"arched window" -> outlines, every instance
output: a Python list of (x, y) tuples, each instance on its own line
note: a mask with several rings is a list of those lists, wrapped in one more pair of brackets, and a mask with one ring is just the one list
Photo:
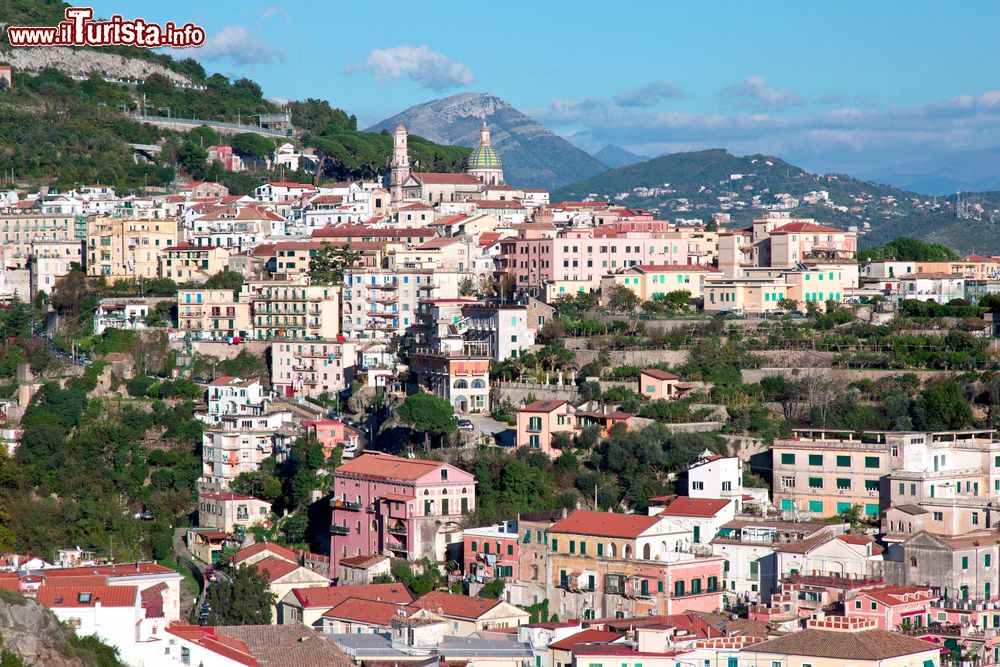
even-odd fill
[(625, 545), (623, 553), (623, 558), (628, 559), (632, 557), (632, 552), (631, 545)]
[(610, 557), (615, 558), (617, 557), (617, 547), (615, 543), (610, 543), (608, 549)]
[(911, 556), (910, 559), (910, 566), (913, 567), (917, 567), (917, 560), (915, 556)]
[(472, 381), (471, 387), (477, 389), (481, 389), (486, 387), (486, 383), (480, 379), (476, 379)]
[(459, 389), (467, 389), (469, 385), (467, 381), (463, 379), (455, 380), (454, 388)]
[(651, 560), (651, 548), (649, 543), (646, 543), (643, 548), (643, 560)]
[(374, 533), (378, 531), (378, 525), (376, 520), (372, 520), (371, 525), (371, 529)]

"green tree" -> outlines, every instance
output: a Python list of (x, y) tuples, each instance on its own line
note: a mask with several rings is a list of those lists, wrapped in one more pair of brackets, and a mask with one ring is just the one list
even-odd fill
[(638, 296), (630, 289), (622, 285), (615, 285), (610, 287), (606, 296), (606, 303), (609, 309), (614, 312), (631, 312), (639, 305), (640, 301)]
[(223, 270), (209, 277), (204, 284), (204, 287), (208, 289), (225, 289), (233, 291), (234, 294), (238, 293), (241, 289), (244, 281), (244, 277), (241, 273), (233, 271)]
[(242, 153), (247, 154), (263, 159), (271, 158), (275, 150), (275, 145), (273, 140), (255, 133), (239, 133), (232, 137), (231, 144), (234, 149)]
[(963, 394), (962, 389), (958, 382), (951, 378), (941, 378), (929, 381), (917, 399), (914, 409), (914, 421), (919, 430), (941, 431), (967, 428), (973, 424), (973, 414), (970, 406)]
[(360, 259), (360, 254), (346, 245), (335, 245), (328, 243), (323, 243), (310, 260), (309, 267), (309, 275), (312, 282), (319, 284), (342, 285), (344, 280), (344, 273), (345, 269), (355, 265)]
[(938, 262), (953, 261), (960, 259), (958, 253), (953, 249), (941, 244), (929, 243), (911, 237), (899, 237), (883, 245), (862, 249), (857, 253), (859, 261), (872, 260), (888, 260)]
[(205, 622), (209, 625), (269, 625), (272, 621), (271, 607), (275, 604), (276, 596), (270, 591), (268, 578), (253, 566), (240, 565), (232, 574), (231, 580), (223, 579), (210, 585), (206, 598), (211, 610)]
[(501, 598), (503, 594), (505, 586), (503, 579), (496, 578), (492, 580), (484, 585), (480, 591), (479, 596), (484, 598), (496, 600)]
[(402, 422), (417, 431), (424, 432), (425, 436), (433, 432), (442, 437), (450, 434), (457, 430), (457, 426), (453, 409), (449, 402), (433, 394), (422, 392), (408, 395), (398, 410), (398, 414)]

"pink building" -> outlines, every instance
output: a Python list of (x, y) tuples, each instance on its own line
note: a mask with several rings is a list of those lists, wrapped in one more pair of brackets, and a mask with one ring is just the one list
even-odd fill
[(565, 400), (540, 400), (531, 403), (518, 410), (516, 416), (516, 443), (518, 447), (526, 446), (543, 452), (551, 456), (558, 456), (560, 452), (553, 453), (551, 445), (552, 437), (555, 433), (562, 432), (570, 434), (574, 433), (574, 426), (573, 407)]
[(845, 615), (875, 619), (880, 630), (897, 630), (906, 623), (913, 627), (925, 627), (930, 624), (932, 607), (940, 598), (929, 587), (909, 586), (879, 586), (858, 591), (853, 599), (849, 599), (844, 602)]
[(427, 557), (434, 561), (444, 561), (446, 546), (460, 538), (462, 517), (475, 509), (475, 479), (473, 475), (443, 462), (403, 458), (381, 453), (369, 452), (341, 466), (335, 471), (333, 494), (333, 518), (331, 528), (331, 571), (338, 572), (340, 559), (349, 556), (383, 554), (414, 559)]
[(679, 377), (669, 372), (658, 369), (643, 369), (640, 374), (639, 392), (652, 400), (673, 400), (681, 397), (690, 390), (690, 385), (681, 382)]
[(463, 536), (463, 572), (473, 580), (485, 583), (497, 578), (513, 581), (519, 579), (519, 534), (517, 521), (509, 521), (498, 525), (465, 530)]
[(214, 145), (207, 148), (208, 155), (207, 159), (209, 163), (216, 161), (221, 162), (225, 170), (229, 172), (240, 172), (244, 170), (244, 166), (241, 159), (238, 155), (234, 154), (232, 146), (226, 145)]
[(314, 438), (323, 446), (325, 459), (328, 459), (337, 445), (344, 445), (345, 451), (357, 451), (359, 440), (358, 432), (339, 421), (326, 419), (302, 422), (307, 437)]
[(592, 290), (599, 289), (602, 276), (633, 266), (645, 264), (670, 265), (700, 263), (701, 255), (689, 255), (687, 241), (676, 234), (668, 232), (622, 231), (600, 227), (569, 228), (559, 231), (552, 225), (531, 224), (517, 226), (518, 236), (502, 240), (500, 268), (512, 277), (517, 288), (536, 292), (546, 284), (556, 281), (579, 281), (589, 283)]

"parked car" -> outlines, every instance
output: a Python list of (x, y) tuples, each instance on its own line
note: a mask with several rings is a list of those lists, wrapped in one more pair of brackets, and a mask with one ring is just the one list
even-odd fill
[(467, 419), (459, 419), (457, 423), (459, 430), (466, 431), (474, 431), (475, 429), (474, 423)]

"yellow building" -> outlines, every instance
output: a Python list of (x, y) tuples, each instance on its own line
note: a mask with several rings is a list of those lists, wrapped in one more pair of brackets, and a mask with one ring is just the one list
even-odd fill
[(185, 243), (181, 243), (164, 249), (160, 256), (159, 275), (163, 278), (167, 278), (179, 283), (188, 282), (203, 282), (217, 273), (227, 269), (230, 253), (226, 248), (218, 247), (198, 247)]
[(110, 280), (123, 279), (158, 278), (160, 253), (177, 243), (177, 222), (175, 218), (95, 216), (87, 219), (87, 275), (92, 276), (102, 276)]
[(827, 517), (848, 513), (854, 505), (862, 505), (865, 516), (878, 517), (880, 512), (880, 480), (891, 471), (892, 463), (890, 446), (881, 434), (869, 434), (861, 438), (855, 433), (819, 430), (793, 431), (792, 438), (775, 440), (772, 448), (774, 503), (781, 510), (805, 510), (818, 517)]
[(240, 301), (231, 289), (180, 289), (178, 293), (178, 326), (183, 331), (189, 332), (196, 338), (217, 339), (238, 336), (251, 336), (250, 301)]
[(294, 281), (266, 281), (249, 283), (243, 288), (248, 294), (253, 307), (254, 317), (252, 324), (255, 332), (254, 337), (259, 340), (284, 339), (334, 339), (341, 333), (340, 318), (340, 287), (331, 285), (309, 285), (307, 279), (301, 278)]
[(648, 301), (674, 291), (687, 291), (693, 299), (702, 297), (704, 286), (707, 278), (720, 275), (719, 270), (709, 266), (695, 265), (639, 265), (627, 269), (619, 273), (604, 276), (601, 280), (601, 291), (604, 299), (612, 286), (622, 286), (632, 291), (642, 301)]
[(74, 226), (75, 216), (66, 214), (51, 214), (32, 213), (0, 216), (0, 237), (4, 250), (4, 259), (10, 263), (8, 267), (26, 267), (32, 252), (32, 245), (40, 241), (70, 241), (76, 238)]
[(804, 310), (808, 303), (814, 302), (824, 310), (828, 301), (844, 302), (845, 272), (843, 266), (827, 265), (822, 267), (785, 269), (772, 267), (741, 268), (735, 278), (710, 278), (705, 282), (704, 306), (705, 312), (737, 312), (749, 314), (769, 313), (779, 310), (778, 303), (783, 299), (796, 301), (800, 310)]

